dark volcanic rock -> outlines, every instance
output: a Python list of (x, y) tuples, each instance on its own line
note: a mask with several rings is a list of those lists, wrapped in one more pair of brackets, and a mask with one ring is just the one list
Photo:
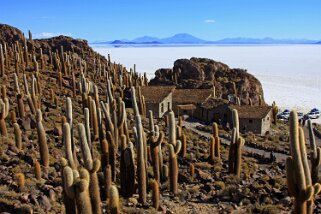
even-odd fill
[(179, 88), (211, 88), (215, 81), (216, 93), (218, 96), (226, 99), (228, 95), (234, 93), (234, 82), (237, 90), (237, 95), (241, 98), (241, 102), (247, 105), (250, 97), (254, 105), (258, 104), (259, 95), (263, 95), (263, 90), (260, 82), (252, 75), (243, 69), (231, 69), (225, 64), (210, 59), (202, 58), (192, 58), (190, 59), (180, 59), (175, 61), (173, 69), (160, 69), (155, 72), (155, 78), (150, 81), (150, 85), (175, 85)]

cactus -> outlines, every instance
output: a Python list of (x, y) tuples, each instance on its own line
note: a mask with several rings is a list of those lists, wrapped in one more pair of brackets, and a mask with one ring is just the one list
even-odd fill
[(150, 187), (152, 191), (152, 196), (153, 206), (156, 210), (156, 211), (158, 210), (160, 205), (159, 198), (160, 198), (159, 187), (157, 180), (153, 179), (150, 183)]
[[(0, 132), (2, 136), (7, 136), (7, 129), (5, 120), (8, 114), (8, 109), (7, 109), (9, 106), (8, 102), (5, 101), (4, 103), (2, 99), (0, 99)], [(8, 101), (8, 98), (5, 99)]]
[(88, 144), (90, 148), (91, 150), (92, 148), (91, 136), (90, 127), (90, 113), (88, 108), (84, 108), (84, 113), (85, 127), (87, 139)]
[(149, 121), (150, 119), (149, 126), (149, 133), (148, 142), (150, 146), (152, 161), (154, 176), (157, 182), (160, 182), (160, 170), (161, 172), (160, 165), (160, 152), (161, 152), (159, 148), (164, 138), (164, 133), (159, 131), (159, 127), (158, 126), (154, 126), (153, 117), (153, 112), (151, 111), (149, 111)]
[(217, 123), (213, 123), (212, 127), (213, 137), (215, 142), (214, 143), (214, 156), (218, 159), (220, 159), (220, 145), (219, 130)]
[(40, 156), (41, 164), (46, 167), (50, 166), (49, 165), (49, 152), (48, 148), (46, 135), (45, 130), (42, 123), (42, 113), (40, 109), (38, 109), (37, 112), (36, 117), (37, 125), (38, 143), (40, 152)]
[[(77, 213), (80, 214), (91, 214), (93, 213), (88, 189), (90, 180), (88, 171), (87, 170), (83, 168), (79, 170), (79, 174), (78, 176), (78, 171), (74, 171), (70, 168), (71, 167), (65, 166), (63, 170), (64, 189), (67, 196), (72, 199), (75, 199), (77, 207)], [(65, 207), (69, 207), (69, 204), (65, 204)]]
[(174, 146), (176, 146), (176, 129), (175, 120), (175, 116), (173, 111), (170, 111), (168, 115), (169, 115), (169, 135), (168, 139), (169, 143), (173, 145)]
[(66, 155), (65, 155), (68, 161), (70, 167), (75, 170), (77, 169), (77, 165), (75, 161), (74, 160), (72, 149), (72, 145), (70, 129), (69, 123), (65, 122), (63, 125), (63, 138), (65, 147), (65, 151)]
[(101, 207), (101, 201), (99, 189), (99, 185), (98, 181), (97, 172), (100, 168), (101, 163), (100, 163), (99, 159), (97, 159), (93, 160), (92, 157), (90, 149), (88, 144), (84, 125), (82, 124), (78, 124), (79, 142), (80, 140), (81, 150), (85, 168), (89, 171), (90, 175), (90, 182), (89, 189), (92, 208), (93, 212), (98, 214), (102, 212)]
[(34, 163), (35, 176), (37, 180), (41, 180), (41, 168), (40, 163), (36, 160)]
[(275, 102), (273, 102), (272, 107), (273, 122), (274, 125), (275, 123), (276, 125), (277, 121), (278, 107)]
[(107, 213), (114, 214), (118, 214), (120, 213), (119, 196), (118, 190), (116, 186), (114, 185), (113, 184), (110, 188), (109, 193), (109, 201), (108, 205), (109, 205), (108, 210), (109, 212)]
[(177, 154), (179, 153), (181, 145), (180, 141), (177, 141), (177, 145), (176, 149), (172, 144), (168, 144), (169, 152), (169, 174), (170, 186), (170, 190), (175, 196), (178, 192), (178, 183), (177, 185), (178, 179), (178, 169)]
[(22, 141), (21, 130), (18, 123), (15, 123), (13, 124), (14, 128), (15, 144), (18, 149), (21, 150), (22, 148)]
[(290, 114), (290, 146), (291, 156), (286, 159), (286, 171), (287, 183), (289, 195), (295, 197), (294, 206), (294, 213), (300, 214), (313, 213), (313, 206), (314, 196), (320, 192), (320, 184), (313, 185), (311, 177), (306, 153), (304, 133), (302, 128), (299, 128), (297, 114), (294, 110)]
[(317, 148), (313, 131), (312, 121), (309, 118), (308, 123), (309, 133), (310, 147), (311, 151), (310, 153), (311, 169), (311, 173), (312, 183), (314, 184), (318, 182), (319, 182), (319, 178), (318, 174), (320, 166), (321, 156), (321, 148)]
[[(128, 145), (128, 146), (122, 150), (121, 154), (120, 173), (121, 173), (120, 177), (121, 183), (121, 195), (125, 197), (131, 197), (135, 192), (135, 169), (134, 156), (133, 145), (130, 141)], [(126, 136), (122, 134), (122, 138), (123, 144), (127, 144), (125, 143), (126, 139)]]
[(212, 164), (214, 162), (215, 156), (215, 139), (212, 135), (210, 138), (210, 143), (209, 156), (209, 160)]
[(102, 171), (105, 172), (105, 169), (109, 163), (109, 148), (108, 143), (106, 139), (103, 139), (101, 146), (101, 159)]
[(0, 65), (1, 71), (0, 75), (1, 73), (0, 77), (4, 77), (5, 73), (5, 61), (3, 51), (3, 47), (1, 43), (0, 45)]
[(110, 131), (108, 131), (107, 134), (106, 134), (109, 147), (109, 164), (111, 165), (112, 177), (112, 181), (115, 181), (116, 179), (116, 169), (115, 171), (116, 165), (116, 154), (117, 152), (116, 147), (113, 136), (112, 135)]
[(146, 172), (146, 166), (144, 154), (144, 148), (143, 129), (140, 114), (136, 115), (136, 129), (137, 129), (135, 138), (136, 139), (137, 153), (137, 168), (138, 186), (139, 198), (139, 202), (143, 204), (146, 204), (146, 179), (147, 181)]
[(97, 116), (97, 112), (95, 100), (91, 100), (90, 107), (91, 105), (91, 112), (90, 110), (91, 114), (90, 116), (92, 123), (93, 130), (94, 136), (94, 140), (97, 140), (99, 137), (98, 121)]
[(191, 163), (190, 166), (189, 171), (190, 169), (190, 178), (192, 182), (194, 180), (195, 172), (195, 168), (194, 164)]
[(106, 199), (108, 200), (109, 196), (109, 192), (112, 182), (112, 178), (111, 167), (110, 165), (106, 165), (108, 166), (106, 167), (104, 172), (105, 176), (105, 186), (106, 190), (105, 188)]
[(24, 189), (25, 187), (25, 177), (23, 173), (17, 173), (16, 176), (16, 181), (18, 188), (18, 189), (21, 193)]
[(259, 106), (262, 106), (263, 104), (263, 100), (262, 95), (259, 95)]
[[(239, 179), (241, 170), (242, 150), (242, 147), (245, 143), (244, 139), (240, 137), (239, 132), (239, 122), (238, 113), (236, 109), (233, 109), (232, 114), (233, 124), (234, 128), (233, 128), (230, 146), (229, 155), (228, 160), (229, 158), (229, 173), (235, 174)], [(216, 141), (218, 141), (219, 143), (219, 141), (218, 137)]]

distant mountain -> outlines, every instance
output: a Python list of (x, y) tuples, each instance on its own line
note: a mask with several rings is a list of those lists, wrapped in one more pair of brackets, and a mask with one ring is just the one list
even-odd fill
[(220, 40), (214, 42), (212, 43), (219, 44), (312, 44), (316, 42), (314, 40), (300, 39), (275, 39), (267, 37), (262, 39), (252, 38), (228, 38)]
[(208, 42), (204, 40), (203, 40), (189, 34), (181, 33), (182, 34), (177, 34), (171, 37), (165, 38), (160, 40), (161, 43), (166, 44), (204, 44)]
[(170, 44), (168, 45), (179, 44), (194, 45), (207, 44), (321, 44), (321, 40), (320, 42), (314, 40), (300, 39), (276, 39), (267, 37), (262, 39), (258, 38), (244, 38), (240, 37), (236, 38), (227, 38), (215, 41), (208, 41), (201, 39), (189, 34), (183, 33), (175, 34), (174, 36), (166, 38), (161, 38), (146, 36), (141, 37), (131, 40), (125, 40), (127, 39), (102, 42), (94, 42), (91, 44), (106, 44), (129, 45), (140, 45), (144, 44), (153, 45), (151, 44), (159, 45), (163, 45)]
[(150, 43), (155, 42), (159, 42), (160, 39), (159, 38), (147, 36), (142, 36), (144, 37), (135, 38), (137, 39), (132, 40), (132, 42), (139, 43), (146, 43), (146, 42)]

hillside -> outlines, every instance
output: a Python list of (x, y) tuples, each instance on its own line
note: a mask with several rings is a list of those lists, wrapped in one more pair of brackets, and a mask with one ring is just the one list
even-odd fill
[[(0, 77), (1, 92), (0, 103), (0, 213), (167, 213), (289, 213), (296, 201), (288, 193), (284, 158), (289, 154), (288, 126), (282, 123), (275, 125), (267, 136), (257, 136), (251, 133), (241, 135), (237, 129), (239, 122), (237, 114), (233, 111), (234, 128), (232, 133), (227, 129), (216, 124), (200, 128), (192, 121), (186, 121), (181, 117), (176, 119), (173, 111), (168, 111), (165, 118), (152, 119), (146, 116), (146, 104), (140, 88), (147, 85), (147, 80), (133, 68), (128, 71), (118, 62), (114, 63), (92, 50), (85, 41), (62, 36), (43, 40), (26, 39), (18, 29), (5, 25), (0, 25), (1, 32)], [(180, 60), (175, 63), (173, 72), (178, 78), (178, 83), (183, 85), (193, 77), (199, 82), (205, 80), (205, 85), (216, 79), (216, 75), (220, 75), (223, 83), (228, 75), (242, 87), (255, 81), (244, 71), (236, 71), (221, 63), (196, 58), (189, 60)], [(309, 186), (312, 205), (315, 200), (316, 211), (320, 213), (319, 185)], [(173, 81), (162, 73), (158, 75), (158, 80)], [(269, 156), (271, 151), (275, 152), (275, 160)], [(304, 138), (300, 138), (302, 145), (305, 145)], [(128, 94), (131, 99), (125, 103)], [(294, 119), (291, 124), (298, 125)], [(238, 88), (241, 94), (244, 89)]]

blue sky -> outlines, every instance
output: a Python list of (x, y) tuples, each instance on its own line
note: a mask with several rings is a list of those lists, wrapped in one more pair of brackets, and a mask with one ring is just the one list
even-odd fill
[(321, 0), (315, 0), (199, 0), (161, 0), (157, 1), (151, 0), (131, 0), (99, 0), (95, 1), (83, 0), (35, 0), (31, 1), (5, 0), (0, 0), (1, 9), (0, 22), (15, 26), (26, 32), (30, 29), (36, 38), (63, 34), (92, 41), (100, 40), (131, 39), (146, 35), (161, 37), (168, 37), (178, 33), (188, 33), (207, 40), (213, 40), (231, 37), (244, 37), (261, 38), (265, 37), (282, 38), (303, 38), (321, 40)]

